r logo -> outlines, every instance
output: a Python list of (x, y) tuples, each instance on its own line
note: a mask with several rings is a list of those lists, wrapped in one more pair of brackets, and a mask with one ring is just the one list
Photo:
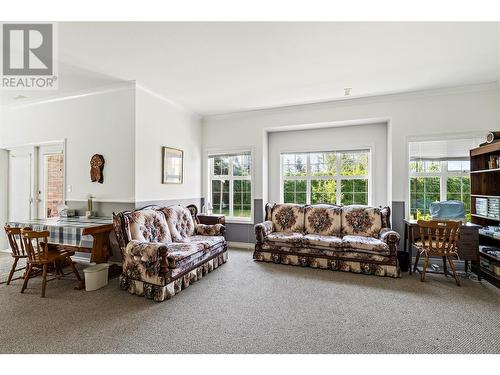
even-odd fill
[(3, 24), (3, 75), (26, 76), (26, 75), (49, 76), (53, 74), (53, 31), (52, 24)]

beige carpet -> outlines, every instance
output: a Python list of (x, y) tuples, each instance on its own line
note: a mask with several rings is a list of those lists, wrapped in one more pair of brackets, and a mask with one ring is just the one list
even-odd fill
[[(0, 284), (5, 283), (8, 279), (9, 274), (11, 270), (12, 262), (12, 257), (9, 253), (1, 252), (0, 252)], [(26, 263), (25, 259), (20, 259), (17, 264), (16, 269), (21, 269), (21, 268), (25, 267)], [(22, 273), (23, 272), (19, 272), (14, 274), (13, 278), (15, 278), (19, 277)]]
[(254, 262), (249, 250), (230, 250), (228, 262), (170, 300), (158, 303), (120, 291), (117, 278), (105, 288), (96, 292), (73, 291), (74, 280), (53, 281), (48, 284), (47, 298), (41, 300), (38, 280), (32, 283), (26, 294), (20, 294), (21, 280), (10, 286), (0, 285), (0, 353), (500, 353), (500, 291), (489, 284), (463, 279), (463, 287), (457, 287), (450, 277), (430, 276), (428, 282), (422, 284), (416, 275), (396, 279)]

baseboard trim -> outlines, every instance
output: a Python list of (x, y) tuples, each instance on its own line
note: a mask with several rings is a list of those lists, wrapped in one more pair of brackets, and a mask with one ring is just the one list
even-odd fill
[(255, 246), (256, 245), (252, 243), (238, 242), (233, 242), (229, 241), (228, 243), (227, 241), (228, 248), (233, 248), (244, 249), (253, 250)]

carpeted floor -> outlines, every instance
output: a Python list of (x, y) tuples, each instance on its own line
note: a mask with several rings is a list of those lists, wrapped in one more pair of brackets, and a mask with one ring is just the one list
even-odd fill
[(10, 286), (0, 285), (0, 353), (500, 353), (500, 291), (487, 283), (478, 283), (464, 278), (462, 287), (457, 287), (451, 278), (431, 274), (426, 283), (421, 283), (416, 275), (396, 279), (254, 262), (250, 250), (230, 250), (228, 262), (170, 300), (158, 303), (120, 291), (116, 278), (105, 288), (95, 292), (74, 291), (72, 280), (48, 282), (47, 299), (40, 298), (39, 280), (34, 280), (25, 294), (20, 294), (21, 280), (16, 281)]
[[(9, 274), (11, 270), (12, 264), (12, 257), (9, 253), (1, 252), (0, 253), (0, 283), (5, 283), (8, 279)], [(16, 269), (20, 269), (25, 267), (26, 263), (25, 259), (20, 259), (17, 264)], [(22, 274), (22, 272), (21, 272), (14, 274), (13, 278), (15, 278)]]

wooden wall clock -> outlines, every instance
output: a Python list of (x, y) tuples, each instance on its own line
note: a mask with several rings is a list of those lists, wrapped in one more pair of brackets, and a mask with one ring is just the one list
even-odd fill
[(104, 158), (103, 156), (99, 154), (94, 154), (96, 155), (93, 155), (90, 161), (90, 167), (91, 165), (90, 173), (91, 181), (94, 182), (98, 182), (102, 184), (103, 182), (103, 170), (105, 162)]

